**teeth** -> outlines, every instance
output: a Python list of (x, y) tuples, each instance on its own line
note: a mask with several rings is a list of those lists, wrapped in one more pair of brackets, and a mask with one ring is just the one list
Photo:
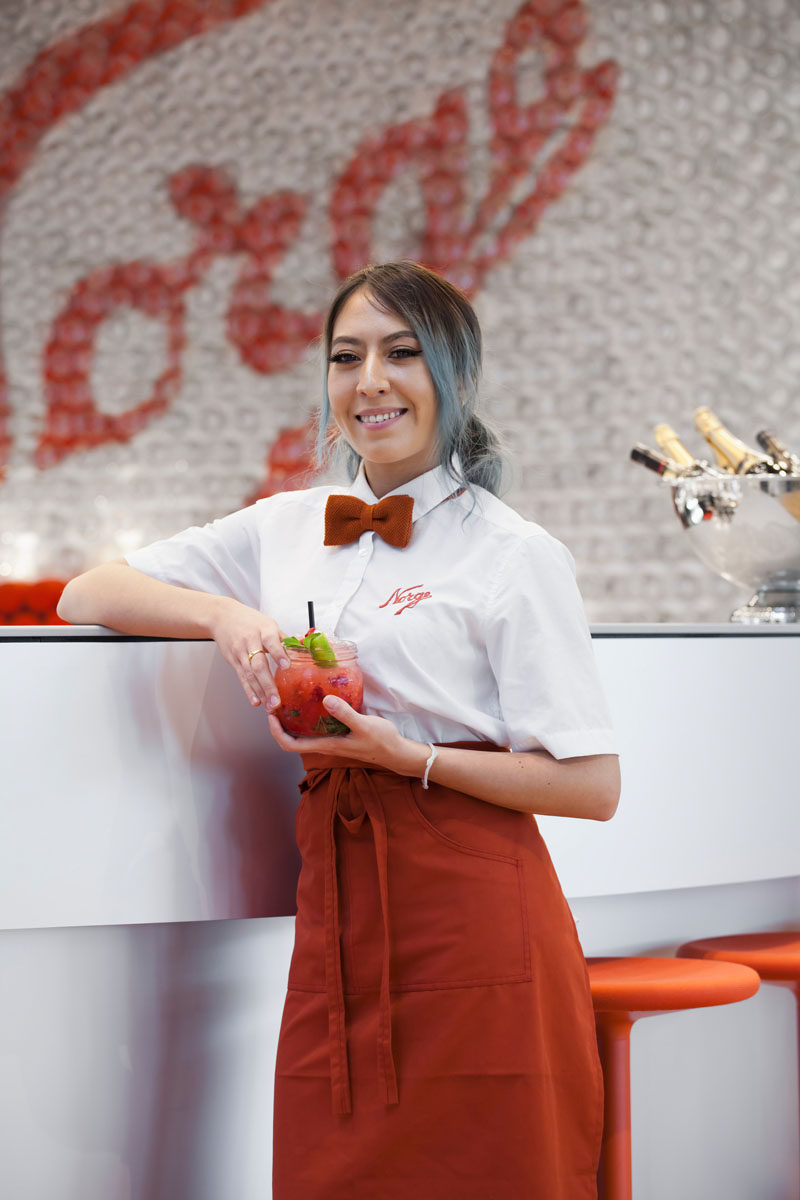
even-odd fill
[(392, 410), (394, 411), (372, 416), (360, 416), (359, 420), (364, 423), (377, 424), (381, 423), (399, 416), (403, 410)]

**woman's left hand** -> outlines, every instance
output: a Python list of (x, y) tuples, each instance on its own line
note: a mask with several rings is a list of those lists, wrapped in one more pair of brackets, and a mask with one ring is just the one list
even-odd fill
[(359, 714), (345, 701), (335, 696), (326, 696), (322, 702), (326, 710), (349, 728), (351, 732), (347, 735), (322, 737), (296, 737), (285, 732), (274, 714), (269, 716), (270, 730), (275, 740), (283, 750), (303, 754), (317, 754), (347, 758), (386, 768), (405, 775), (422, 775), (429, 752), (428, 746), (402, 736), (391, 722), (383, 718)]

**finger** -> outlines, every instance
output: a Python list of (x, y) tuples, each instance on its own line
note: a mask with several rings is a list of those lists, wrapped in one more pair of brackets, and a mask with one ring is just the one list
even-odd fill
[(254, 707), (263, 706), (269, 711), (274, 707), (271, 700), (271, 694), (265, 690), (253, 672), (238, 666), (237, 673), (240, 683), (249, 703)]
[(244, 691), (250, 704), (255, 707), (263, 705), (268, 711), (277, 706), (272, 700), (277, 698), (277, 691), (268, 668), (259, 672), (258, 665), (266, 657), (265, 652), (249, 651), (245, 647), (234, 653), (231, 661)]
[(274, 713), (268, 715), (268, 726), (273, 737), (278, 744), (282, 749), (297, 752), (298, 748), (295, 744), (297, 740), (287, 733), (283, 728)]
[(282, 749), (305, 755), (351, 755), (353, 751), (350, 735), (334, 736), (309, 736), (288, 734), (283, 728), (275, 714), (271, 714), (267, 717), (270, 731), (275, 740)]
[(281, 637), (279, 637), (274, 647), (270, 651), (273, 659), (280, 668), (287, 669), (290, 665), (290, 661)]
[(329, 750), (330, 744), (339, 740), (335, 738), (325, 738), (291, 735), (284, 730), (274, 713), (268, 716), (269, 729), (280, 748), (287, 751), (304, 754), (313, 753), (326, 754)]
[(283, 635), (276, 625), (274, 630), (262, 630), (260, 638), (260, 645), (278, 666), (285, 668), (290, 665), (288, 656), (282, 640)]
[(250, 700), (254, 705), (263, 704), (267, 711), (272, 711), (278, 707), (280, 700), (270, 665), (270, 657), (280, 667), (285, 668), (289, 666), (289, 661), (281, 639), (281, 630), (272, 622), (273, 628), (261, 629), (253, 647), (245, 650), (247, 662), (242, 664), (246, 681), (245, 690), (251, 689)]
[(363, 718), (352, 706), (340, 697), (332, 695), (327, 695), (322, 699), (322, 704), (331, 715), (335, 717), (352, 730), (357, 728), (358, 724)]
[(276, 709), (280, 702), (278, 692), (273, 675), (269, 668), (266, 650), (248, 654), (248, 665), (245, 671), (249, 686), (259, 701), (269, 711)]

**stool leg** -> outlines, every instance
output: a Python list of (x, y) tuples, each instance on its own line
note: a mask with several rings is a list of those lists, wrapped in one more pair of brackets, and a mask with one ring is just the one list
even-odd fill
[(598, 1174), (598, 1200), (632, 1200), (630, 1077), (630, 1034), (634, 1019), (623, 1013), (597, 1012), (596, 1017), (598, 1045), (604, 1076), (604, 1125), (600, 1163)]
[[(794, 981), (791, 988), (794, 995), (797, 1007), (797, 1037), (798, 1059), (798, 1079), (800, 1082), (800, 981)], [(800, 1137), (797, 1145), (800, 1147)], [(800, 1098), (799, 1103), (800, 1106)]]
[[(788, 988), (795, 998), (797, 1013), (797, 1038), (798, 1060), (798, 1080), (800, 1084), (800, 981), (782, 981), (770, 980), (772, 984)], [(798, 1133), (798, 1147), (800, 1150), (800, 1127)], [(800, 1105), (800, 1096), (799, 1098), (799, 1107)]]

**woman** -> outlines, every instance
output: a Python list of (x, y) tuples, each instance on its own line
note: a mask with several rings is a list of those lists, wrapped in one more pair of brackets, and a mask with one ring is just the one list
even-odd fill
[[(473, 308), (456, 288), (414, 263), (365, 267), (341, 285), (324, 331), (327, 368), (320, 437), (324, 444), (331, 423), (356, 475), (348, 489), (325, 486), (278, 496), (95, 569), (68, 584), (58, 611), (71, 622), (98, 622), (126, 632), (184, 637), (212, 636), (254, 705), (264, 705), (273, 737), (286, 752), (302, 754), (306, 771), (296, 829), (302, 857), (295, 942), (276, 1070), (274, 1189), (275, 1200), (434, 1197), (573, 1200), (593, 1197), (602, 1118), (602, 1088), (586, 972), (573, 921), (532, 815), (538, 813), (606, 820), (615, 811), (619, 790), (618, 764), (570, 557), (560, 544), (495, 498), (500, 466), (495, 441), (475, 413), (481, 336)], [(280, 635), (298, 633), (308, 598), (315, 601), (318, 628), (357, 643), (366, 681), (363, 715), (331, 696), (324, 704), (351, 731), (344, 737), (295, 739), (284, 733), (273, 713), (278, 701), (271, 670), (285, 658)], [(344, 533), (341, 527), (342, 494), (366, 502)]]

